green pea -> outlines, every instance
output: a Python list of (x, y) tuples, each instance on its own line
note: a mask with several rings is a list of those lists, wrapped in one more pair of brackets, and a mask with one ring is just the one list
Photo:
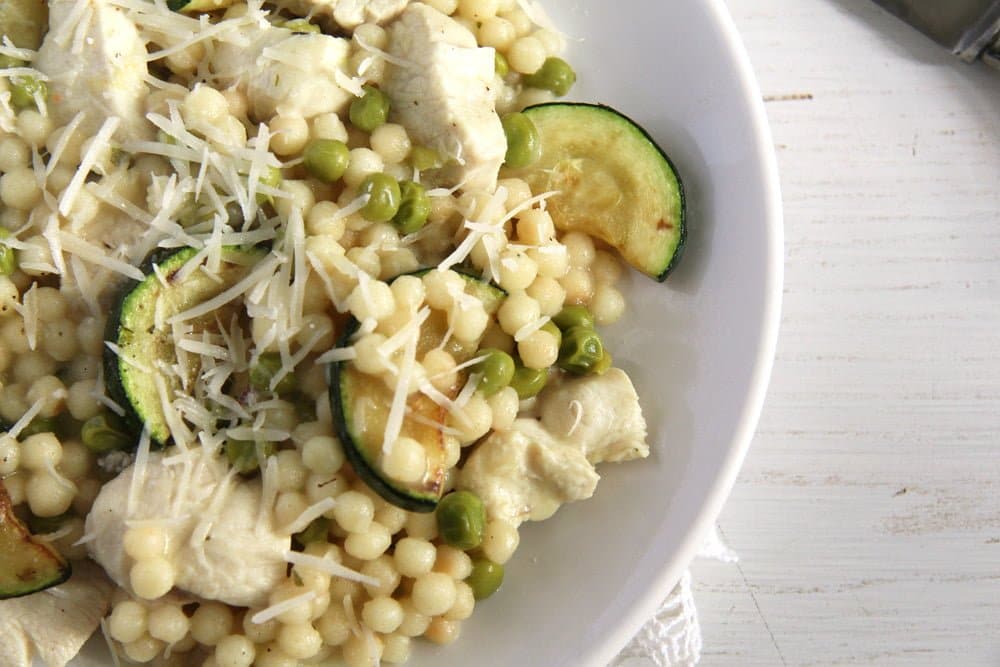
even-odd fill
[(468, 491), (456, 491), (445, 496), (438, 504), (436, 511), (436, 517), (439, 533), (443, 540), (449, 545), (459, 549), (466, 550), (476, 548), (481, 544), (486, 524), (486, 513), (484, 505), (478, 496)]
[(541, 143), (537, 128), (528, 116), (519, 112), (515, 112), (504, 115), (501, 120), (507, 142), (507, 151), (505, 157), (505, 163), (508, 167), (517, 169), (529, 166), (539, 159), (541, 151)]
[[(273, 166), (267, 168), (267, 170), (259, 176), (258, 181), (261, 185), (273, 188), (277, 188), (281, 186), (283, 179), (281, 169)], [(269, 194), (264, 194), (257, 192), (256, 199), (258, 205), (272, 202), (272, 196)]]
[(304, 34), (309, 33), (320, 33), (321, 29), (318, 25), (310, 23), (307, 19), (301, 18), (296, 18), (285, 21), (282, 27), (295, 33), (300, 33)]
[(318, 517), (309, 524), (303, 531), (293, 534), (292, 537), (298, 544), (304, 547), (311, 543), (316, 542), (326, 541), (328, 537), (329, 524), (329, 520), (324, 517)]
[(358, 194), (367, 194), (370, 198), (361, 211), (362, 216), (366, 219), (373, 222), (387, 222), (393, 219), (400, 207), (401, 199), (401, 193), (399, 183), (386, 173), (372, 173), (365, 177), (359, 187)]
[(481, 600), (489, 597), (501, 587), (504, 577), (504, 566), (484, 558), (475, 558), (473, 562), (471, 571), (465, 582), (471, 587), (475, 600)]
[(57, 419), (50, 417), (35, 417), (23, 429), (19, 437), (22, 438), (40, 433), (56, 433), (58, 428)]
[(259, 468), (261, 461), (276, 454), (276, 445), (271, 442), (258, 442), (245, 440), (227, 439), (224, 445), (226, 456), (231, 466), (242, 474), (252, 474)]
[(430, 213), (431, 207), (430, 199), (423, 186), (412, 181), (404, 181), (400, 183), (401, 200), (399, 208), (392, 221), (401, 234), (410, 234), (420, 230), (426, 222)]
[(364, 95), (353, 100), (349, 109), (349, 117), (354, 126), (369, 133), (387, 121), (390, 108), (390, 101), (387, 95), (374, 86), (363, 86)]
[(495, 59), (494, 64), (495, 74), (501, 77), (501, 78), (506, 77), (509, 72), (509, 65), (507, 60), (503, 54), (498, 51), (495, 51)]
[(541, 330), (549, 333), (554, 336), (557, 342), (557, 345), (561, 345), (562, 337), (562, 331), (552, 322), (550, 321), (541, 327)]
[(272, 391), (279, 395), (290, 393), (296, 389), (297, 385), (294, 373), (287, 373), (278, 381), (276, 386), (272, 389), (273, 378), (279, 373), (283, 366), (280, 355), (276, 353), (265, 353), (260, 355), (256, 363), (250, 368), (250, 381), (252, 386), (260, 391)]
[(557, 57), (548, 57), (540, 69), (534, 73), (524, 77), (523, 83), (530, 87), (548, 90), (561, 97), (567, 94), (576, 81), (576, 74), (570, 65), (565, 61)]
[(478, 356), (486, 355), (486, 357), (473, 366), (474, 372), (481, 373), (482, 377), (477, 389), (485, 396), (492, 396), (511, 383), (515, 373), (515, 363), (512, 357), (507, 353), (497, 349), (484, 349), (479, 352)]
[(524, 400), (535, 396), (543, 389), (547, 382), (548, 376), (547, 369), (532, 369), (519, 365), (517, 365), (513, 376), (509, 385), (517, 391), (519, 399)]
[(418, 171), (423, 171), (440, 168), (444, 163), (444, 161), (439, 153), (433, 149), (422, 146), (414, 146), (411, 150), (409, 157), (412, 167)]
[[(0, 275), (9, 276), (16, 270), (18, 263), (15, 249), (5, 244), (0, 243)], [(10, 237), (10, 231), (0, 226), (0, 240), (5, 239)]]
[(594, 318), (590, 311), (585, 306), (577, 305), (570, 305), (565, 307), (551, 319), (559, 328), (564, 331), (578, 326), (588, 328), (594, 328), (595, 324)]
[(317, 139), (308, 144), (303, 155), (305, 167), (310, 174), (319, 180), (329, 183), (339, 180), (348, 168), (350, 161), (350, 152), (346, 144), (340, 141), (331, 139)]
[(613, 366), (613, 358), (610, 352), (605, 348), (601, 358), (594, 366), (591, 372), (596, 375), (602, 375)]
[(118, 417), (108, 412), (97, 415), (85, 421), (81, 429), (81, 439), (84, 445), (93, 452), (98, 454), (127, 448), (134, 442), (134, 438), (130, 437), (124, 425)]
[(15, 77), (10, 80), (10, 101), (13, 107), (17, 109), (23, 109), (36, 106), (35, 95), (38, 94), (44, 99), (48, 99), (48, 88), (45, 82), (34, 76), (30, 76)]
[(585, 375), (591, 373), (604, 355), (603, 343), (599, 334), (592, 328), (578, 326), (565, 331), (560, 347), (557, 365), (562, 369), (578, 375)]
[(0, 54), (0, 69), (6, 69), (24, 67), (27, 65), (26, 61), (4, 54)]
[(316, 420), (316, 401), (301, 393), (296, 393), (289, 398), (293, 405), (299, 422), (310, 422)]

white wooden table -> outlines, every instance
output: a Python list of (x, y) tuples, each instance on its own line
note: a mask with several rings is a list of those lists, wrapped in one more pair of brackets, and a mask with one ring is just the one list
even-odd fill
[(765, 94), (781, 172), (786, 223), (786, 281), (781, 333), (772, 383), (756, 439), (734, 491), (718, 523), (723, 538), (742, 557), (738, 566), (700, 560), (693, 567), (704, 638), (703, 665), (1000, 665), (1000, 72), (964, 65), (866, 0), (728, 0)]

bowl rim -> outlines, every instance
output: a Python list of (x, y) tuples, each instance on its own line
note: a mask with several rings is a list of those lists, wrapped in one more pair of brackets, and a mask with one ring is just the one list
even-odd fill
[(733, 487), (747, 453), (759, 420), (771, 375), (777, 344), (784, 276), (784, 238), (782, 200), (776, 154), (760, 88), (746, 49), (724, 0), (710, 0), (705, 4), (718, 26), (734, 60), (740, 85), (744, 94), (750, 101), (750, 121), (754, 131), (754, 149), (760, 160), (764, 185), (766, 245), (764, 313), (750, 389), (722, 467), (680, 547), (617, 624), (595, 646), (586, 664), (605, 666), (610, 664), (647, 621), (652, 618), (668, 593), (677, 583), (701, 547), (708, 530), (717, 518)]

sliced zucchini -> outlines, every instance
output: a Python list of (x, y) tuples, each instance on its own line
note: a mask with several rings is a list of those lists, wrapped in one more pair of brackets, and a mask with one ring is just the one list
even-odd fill
[[(381, 379), (363, 373), (350, 361), (332, 363), (329, 368), (329, 392), (335, 427), (348, 460), (360, 478), (385, 500), (409, 511), (430, 512), (434, 510), (442, 494), (447, 470), (444, 464), (445, 446), (442, 430), (437, 426), (444, 423), (447, 411), (422, 393), (415, 393), (406, 401), (410, 412), (403, 420), (401, 435), (411, 438), (422, 445), (428, 463), (423, 477), (415, 482), (400, 482), (386, 474), (382, 465), (382, 441), (394, 393)], [(421, 327), (417, 351), (418, 360), (429, 350), (439, 346), (448, 331), (445, 313), (434, 310)], [(487, 313), (491, 315), (499, 308), (507, 294), (500, 288), (471, 276), (462, 274), (467, 281), (466, 292), (480, 299)], [(471, 358), (478, 350), (478, 343), (462, 344), (451, 338), (445, 348), (460, 363)], [(342, 348), (350, 345), (360, 323), (351, 319), (339, 344)]]
[[(173, 328), (166, 322), (170, 317), (215, 297), (244, 278), (267, 251), (258, 247), (233, 247), (223, 248), (220, 272), (211, 276), (202, 271), (192, 271), (181, 279), (177, 273), (198, 251), (193, 248), (185, 248), (165, 254), (155, 254), (143, 264), (144, 280), (127, 283), (108, 320), (105, 338), (118, 346), (117, 354), (108, 347), (104, 352), (105, 380), (110, 397), (126, 408), (125, 422), (136, 432), (146, 427), (153, 442), (162, 445), (168, 443), (170, 433), (157, 386), (157, 377), (162, 379), (170, 396), (183, 385), (180, 378), (160, 372), (156, 367), (161, 363), (171, 365), (176, 363)], [(217, 311), (189, 322), (194, 328), (215, 326)], [(231, 302), (223, 308), (222, 321), (229, 321), (229, 310), (238, 307)], [(190, 367), (188, 379), (193, 380), (200, 368)], [(164, 282), (153, 271), (154, 264)]]
[(0, 600), (27, 595), (59, 584), (67, 580), (71, 574), (71, 566), (60, 554), (49, 545), (35, 540), (29, 531), (14, 514), (10, 500), (2, 481), (0, 481)]
[(170, 10), (185, 13), (198, 13), (209, 12), (230, 7), (234, 4), (235, 0), (167, 0), (167, 5)]
[(564, 231), (578, 230), (602, 240), (618, 250), (630, 265), (661, 282), (676, 265), (686, 241), (684, 188), (670, 159), (643, 129), (622, 114), (606, 106), (580, 103), (548, 103), (527, 108), (523, 111), (533, 122), (540, 136), (541, 157), (529, 167), (508, 171), (509, 175), (525, 179), (534, 192), (559, 191), (547, 201), (547, 208), (557, 228)]
[(3, 0), (0, 4), (0, 36), (7, 36), (16, 47), (37, 50), (41, 44), (44, 33), (48, 25), (48, 3), (44, 0)]

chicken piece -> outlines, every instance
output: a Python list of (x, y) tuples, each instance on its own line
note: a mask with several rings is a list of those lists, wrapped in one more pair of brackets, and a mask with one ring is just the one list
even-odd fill
[(144, 116), (144, 101), (148, 93), (145, 79), (148, 73), (146, 62), (147, 51), (135, 25), (120, 8), (105, 0), (50, 0), (49, 5), (49, 28), (33, 65), (49, 77), (49, 108), (56, 125), (66, 124), (80, 111), (86, 114), (78, 130), (83, 136), (92, 136), (108, 116), (116, 116), (122, 119), (116, 134), (121, 141), (145, 139), (152, 136), (153, 129)]
[(649, 456), (649, 449), (646, 441), (647, 431), (637, 394), (627, 374), (620, 369), (612, 368), (602, 375), (593, 375), (568, 379), (539, 396), (539, 412), (543, 426), (553, 437), (567, 442), (580, 449), (589, 461), (594, 464), (607, 461), (618, 462)]
[(241, 606), (266, 605), (269, 591), (286, 577), (284, 555), (290, 547), (290, 536), (273, 531), (266, 516), (263, 526), (259, 520), (262, 491), (259, 480), (248, 481), (228, 476), (226, 463), (207, 455), (196, 457), (190, 483), (184, 483), (184, 465), (165, 466), (160, 454), (150, 454), (145, 477), (137, 489), (131, 513), (127, 517), (129, 489), (136, 469), (132, 465), (102, 488), (87, 519), (86, 530), (96, 536), (88, 545), (90, 554), (120, 586), (129, 590), (129, 572), (133, 562), (125, 553), (122, 545), (127, 520), (162, 520), (170, 542), (170, 557), (176, 569), (175, 587), (199, 596)]
[(321, 18), (330, 17), (337, 26), (346, 30), (352, 30), (363, 23), (372, 23), (381, 24), (396, 17), (407, 5), (410, 0), (295, 0), (287, 5), (297, 13)]
[(526, 520), (543, 520), (549, 517), (564, 503), (589, 498), (594, 493), (599, 476), (580, 450), (555, 440), (534, 419), (519, 419), (506, 431), (494, 433), (475, 450), (461, 471), (457, 487), (472, 491), (482, 499), (490, 517), (503, 518), (516, 525)]
[(495, 108), (496, 94), (493, 87), (495, 54), (493, 48), (477, 48), (475, 36), (459, 23), (425, 4), (413, 3), (389, 28), (389, 50), (394, 62), (388, 66), (384, 89), (390, 97), (394, 119), (406, 127), (415, 142), (434, 149), (443, 155), (453, 158), (458, 164), (445, 170), (442, 176), (450, 181), (463, 183), (466, 190), (493, 190), (507, 149), (505, 134)]
[(646, 441), (646, 425), (636, 393), (628, 376), (619, 369), (611, 369), (603, 375), (568, 379), (543, 391), (539, 398), (539, 419), (517, 419), (507, 431), (493, 433), (475, 449), (460, 472), (458, 487), (476, 493), (483, 501), (490, 517), (506, 519), (516, 525), (526, 520), (542, 520), (552, 515), (562, 503), (588, 498), (594, 493), (599, 477), (594, 467), (597, 463), (608, 461), (618, 462), (648, 456), (649, 450)]
[(276, 115), (296, 115), (309, 118), (319, 114), (343, 111), (354, 96), (339, 85), (338, 78), (344, 76), (350, 49), (348, 40), (323, 34), (295, 34), (279, 27), (254, 25), (244, 29), (249, 45), (240, 46), (230, 43), (219, 44), (212, 61), (212, 69), (223, 80), (235, 84), (246, 92), (251, 112), (258, 120), (266, 121)]
[(0, 601), (0, 665), (7, 667), (33, 667), (36, 659), (49, 667), (63, 667), (78, 653), (109, 609), (113, 586), (98, 566), (89, 561), (80, 561), (73, 564), (74, 573), (68, 581), (58, 586), (24, 597)]

